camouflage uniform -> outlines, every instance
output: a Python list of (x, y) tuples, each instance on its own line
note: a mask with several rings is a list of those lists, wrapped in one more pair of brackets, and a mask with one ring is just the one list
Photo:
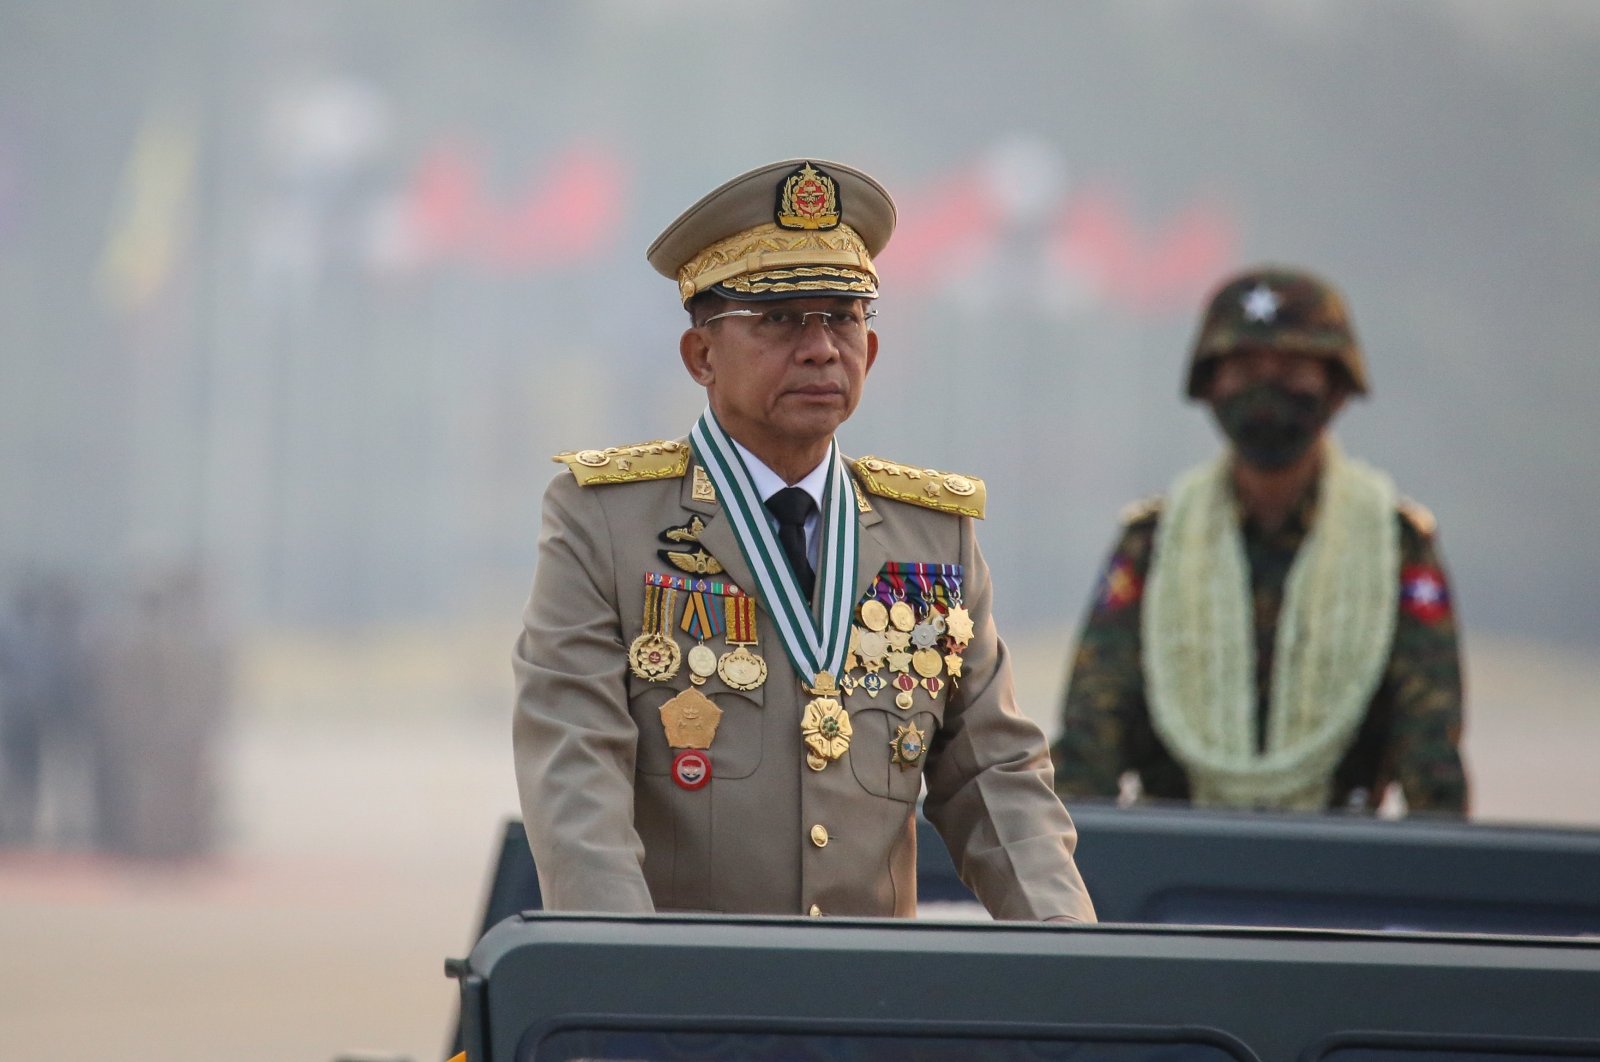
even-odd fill
[[(1401, 532), (1401, 590), (1395, 638), (1381, 683), (1369, 706), (1364, 724), (1336, 772), (1329, 807), (1375, 809), (1390, 781), (1400, 782), (1410, 810), (1462, 814), (1466, 809), (1466, 785), (1458, 749), (1462, 715), (1462, 691), (1455, 621), (1428, 514), (1406, 506), (1397, 515)], [(1151, 504), (1127, 520), (1084, 624), (1064, 705), (1062, 734), (1052, 749), (1057, 792), (1064, 797), (1117, 796), (1122, 772), (1137, 771), (1146, 800), (1188, 801), (1187, 774), (1154, 733), (1145, 697), (1141, 647), (1141, 598), (1160, 508)], [(1314, 498), (1307, 498), (1279, 531), (1268, 533), (1246, 521), (1242, 528), (1251, 576), (1256, 636), (1258, 725), (1264, 721), (1277, 625), (1288, 569), (1314, 518)]]
[[(1399, 505), (1400, 583), (1397, 624), (1387, 664), (1359, 731), (1334, 774), (1329, 807), (1376, 809), (1390, 781), (1400, 783), (1410, 810), (1465, 814), (1468, 791), (1458, 750), (1462, 718), (1462, 690), (1456, 627), (1446, 578), (1434, 542), (1432, 516), (1416, 505)], [(1145, 800), (1188, 801), (1191, 787), (1184, 768), (1162, 742), (1153, 727), (1146, 697), (1141, 627), (1141, 602), (1161, 507), (1151, 502), (1129, 512), (1082, 630), (1063, 709), (1063, 732), (1052, 749), (1057, 792), (1064, 797), (1118, 796), (1123, 772), (1137, 772)], [(1365, 368), (1342, 300), (1326, 282), (1303, 272), (1271, 268), (1242, 273), (1215, 293), (1193, 349), (1186, 386), (1189, 398), (1205, 398), (1214, 361), (1249, 343), (1325, 358), (1352, 395), (1368, 392)], [(1241, 530), (1251, 582), (1256, 658), (1257, 749), (1263, 748), (1277, 628), (1289, 570), (1316, 517), (1315, 484), (1278, 531), (1266, 531), (1245, 518)]]

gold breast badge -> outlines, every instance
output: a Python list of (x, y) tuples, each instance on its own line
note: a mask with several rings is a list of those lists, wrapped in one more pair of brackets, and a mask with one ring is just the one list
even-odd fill
[(802, 723), (802, 732), (807, 750), (806, 763), (812, 770), (821, 771), (848, 752), (853, 731), (849, 715), (843, 708), (837, 698), (838, 689), (834, 677), (829, 672), (818, 672), (812, 686), (806, 688), (815, 698), (805, 705)]
[(669, 746), (676, 748), (704, 749), (711, 748), (723, 711), (697, 689), (691, 687), (676, 695), (662, 705), (659, 711)]
[(914, 766), (922, 759), (926, 748), (925, 742), (926, 734), (918, 728), (914, 721), (904, 725), (898, 726), (894, 738), (890, 741), (891, 762), (903, 769)]
[(628, 653), (630, 668), (637, 677), (653, 682), (669, 680), (677, 674), (681, 660), (681, 652), (675, 641), (663, 632), (671, 629), (671, 618), (676, 596), (676, 589), (646, 584), (643, 630), (631, 643)]
[(881, 601), (874, 598), (865, 602), (860, 606), (859, 613), (862, 625), (869, 631), (880, 632), (885, 630), (889, 621), (888, 611)]
[(755, 599), (745, 595), (737, 596), (728, 595), (726, 599), (727, 630), (726, 640), (736, 648), (723, 654), (718, 661), (717, 672), (725, 684), (734, 690), (751, 691), (760, 687), (767, 680), (768, 668), (763, 658), (747, 647), (756, 644)]

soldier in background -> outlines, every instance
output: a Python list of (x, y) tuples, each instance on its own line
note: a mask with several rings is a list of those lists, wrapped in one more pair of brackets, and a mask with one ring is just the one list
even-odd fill
[[(48, 774), (57, 773), (68, 780), (87, 777), (87, 770), (71, 770), (82, 759), (89, 692), (85, 674), (82, 638), (83, 602), (78, 587), (62, 574), (33, 571), (21, 576), (0, 620), (0, 844), (25, 845), (39, 841), (46, 824), (41, 820)], [(87, 814), (87, 794), (74, 794), (69, 786), (52, 786), (52, 792), (65, 817)], [(47, 759), (64, 769), (58, 772), (46, 771)]]
[(1369, 392), (1363, 360), (1342, 300), (1324, 280), (1294, 269), (1259, 268), (1234, 277), (1216, 290), (1201, 325), (1189, 366), (1187, 397), (1207, 403), (1230, 444), (1226, 453), (1180, 476), (1164, 498), (1131, 508), (1082, 630), (1065, 700), (1062, 735), (1052, 748), (1057, 792), (1065, 797), (1117, 797), (1130, 771), (1144, 799), (1254, 808), (1374, 810), (1392, 783), (1399, 783), (1409, 810), (1465, 815), (1469, 800), (1459, 749), (1463, 703), (1456, 626), (1430, 513), (1397, 495), (1388, 475), (1341, 453), (1327, 428), (1348, 397)]
[(228, 702), (231, 672), (228, 648), (207, 605), (204, 577), (193, 564), (156, 565), (137, 574), (131, 599), (110, 620), (96, 639), (96, 689), (94, 712), (97, 843), (103, 850), (141, 858), (178, 859), (204, 854), (215, 842), (216, 789), (214, 748)]

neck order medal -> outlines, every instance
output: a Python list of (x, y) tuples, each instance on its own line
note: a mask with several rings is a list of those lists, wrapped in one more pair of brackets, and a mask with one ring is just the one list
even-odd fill
[(819, 672), (808, 691), (817, 696), (805, 706), (802, 722), (802, 732), (807, 750), (806, 763), (812, 770), (821, 771), (830, 763), (839, 759), (848, 751), (853, 733), (853, 728), (848, 713), (844, 710), (836, 696), (838, 689), (833, 676), (826, 672)]

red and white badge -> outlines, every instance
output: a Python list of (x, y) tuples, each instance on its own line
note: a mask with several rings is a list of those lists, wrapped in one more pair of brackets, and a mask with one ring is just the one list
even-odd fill
[(694, 791), (703, 787), (711, 780), (712, 770), (711, 759), (707, 752), (697, 749), (683, 749), (678, 752), (672, 761), (672, 776), (675, 783), (685, 790)]
[(1406, 612), (1423, 623), (1436, 623), (1450, 614), (1449, 592), (1442, 573), (1436, 568), (1425, 565), (1412, 565), (1404, 568), (1401, 574), (1401, 603)]

